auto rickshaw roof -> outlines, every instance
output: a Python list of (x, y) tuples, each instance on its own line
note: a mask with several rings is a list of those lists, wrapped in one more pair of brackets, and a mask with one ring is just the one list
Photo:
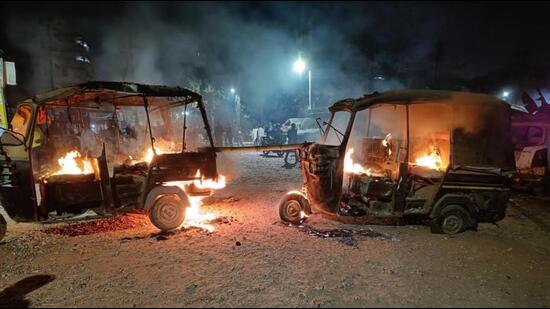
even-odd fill
[(450, 103), (460, 103), (469, 100), (479, 102), (483, 102), (483, 104), (498, 104), (508, 106), (507, 103), (493, 96), (483, 94), (447, 91), (435, 90), (398, 90), (379, 93), (377, 92), (363, 96), (364, 97), (353, 99), (347, 99), (341, 100), (335, 103), (329, 108), (331, 112), (340, 111), (356, 112), (381, 104), (394, 104), (403, 105), (441, 102)]
[[(155, 104), (161, 101), (172, 103), (186, 104), (194, 102), (201, 99), (200, 95), (190, 90), (179, 87), (172, 87), (156, 85), (148, 85), (129, 82), (91, 81), (75, 85), (56, 89), (40, 94), (34, 96), (24, 101), (26, 103), (32, 103), (40, 105), (55, 105), (76, 107), (86, 103), (92, 102), (98, 104), (111, 104), (117, 106), (144, 106), (146, 97), (148, 104)], [(171, 98), (169, 101), (159, 98)]]

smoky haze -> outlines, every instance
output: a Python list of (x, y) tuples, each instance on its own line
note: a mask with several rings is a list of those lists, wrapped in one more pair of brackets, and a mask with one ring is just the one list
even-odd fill
[(323, 108), (336, 100), (372, 92), (403, 88), (460, 88), (462, 85), (442, 81), (462, 81), (481, 75), (505, 64), (519, 48), (524, 48), (529, 40), (518, 36), (524, 24), (518, 23), (510, 33), (516, 13), (505, 12), (488, 25), (486, 19), (496, 14), (494, 7), (477, 4), (447, 4), (435, 5), (424, 3), (236, 3), (155, 3), (58, 3), (19, 5), (12, 3), (3, 5), (5, 35), (16, 50), (27, 56), (33, 66), (27, 75), (27, 91), (32, 93), (52, 88), (48, 73), (48, 42), (43, 41), (52, 23), (60, 23), (59, 28), (81, 34), (90, 44), (91, 71), (89, 79), (106, 80), (120, 80), (191, 87), (205, 95), (212, 93), (226, 93), (234, 86), (251, 115), (266, 120), (271, 116), (282, 118), (289, 116), (279, 111), (286, 108), (287, 114), (302, 113), (307, 105), (307, 72), (300, 77), (292, 71), (292, 63), (300, 54), (312, 72), (313, 104)]

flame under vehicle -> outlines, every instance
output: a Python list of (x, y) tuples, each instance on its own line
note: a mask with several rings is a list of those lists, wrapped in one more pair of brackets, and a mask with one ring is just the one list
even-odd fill
[(441, 91), (408, 90), (372, 94), (356, 99), (348, 99), (337, 102), (329, 108), (331, 115), (320, 142), (305, 144), (299, 151), (304, 179), (303, 190), (288, 192), (279, 203), (279, 213), (283, 221), (296, 224), (305, 221), (313, 209), (330, 218), (352, 223), (397, 223), (410, 219), (430, 222), (433, 233), (455, 234), (477, 226), (478, 222), (495, 222), (504, 218), (514, 169), (514, 155), (510, 135), (510, 107), (504, 102), (488, 95)]
[[(89, 82), (37, 95), (19, 104), (10, 126), (1, 136), (0, 151), (0, 200), (8, 215), (17, 222), (32, 222), (63, 219), (69, 214), (79, 214), (90, 209), (105, 213), (114, 213), (120, 210), (139, 210), (148, 214), (153, 224), (161, 230), (171, 230), (183, 225), (190, 215), (197, 216), (197, 200), (219, 187), (223, 176), (217, 174), (216, 155), (204, 105), (200, 95), (184, 88), (147, 85), (117, 82)], [(5, 224), (1, 224), (0, 236), (5, 235)]]

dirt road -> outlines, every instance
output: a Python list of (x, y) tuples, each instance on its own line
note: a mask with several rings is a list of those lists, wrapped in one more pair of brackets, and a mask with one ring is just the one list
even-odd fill
[(346, 226), (313, 216), (311, 224), (319, 227), (346, 228), (357, 232), (354, 236), (355, 246), (351, 246), (339, 239), (322, 239), (279, 223), (276, 203), (287, 190), (300, 188), (301, 177), (298, 169), (282, 169), (282, 159), (263, 158), (256, 154), (233, 155), (221, 165), (230, 178), (227, 188), (218, 191), (207, 209), (229, 219), (215, 224), (216, 231), (210, 234), (195, 229), (162, 236), (140, 216), (124, 218), (132, 222), (129, 229), (75, 237), (47, 234), (42, 231), (52, 227), (35, 224), (11, 224), (6, 238), (0, 245), (0, 307), (10, 305), (40, 307), (75, 306), (79, 307), (100, 306), (128, 307), (137, 306), (257, 307), (304, 306), (308, 307), (413, 306), (550, 307), (550, 202), (516, 195), (510, 205), (508, 217), (498, 225), (481, 225), (478, 232), (469, 232), (453, 237), (431, 234), (426, 226), (367, 226), (394, 239), (388, 239), (357, 235), (364, 226)]

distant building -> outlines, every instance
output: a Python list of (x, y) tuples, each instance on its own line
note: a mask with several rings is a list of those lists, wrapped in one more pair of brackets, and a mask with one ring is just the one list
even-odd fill
[(44, 42), (47, 47), (46, 51), (48, 56), (48, 61), (42, 64), (49, 69), (50, 81), (50, 88), (56, 88), (89, 80), (92, 74), (92, 70), (90, 56), (90, 47), (86, 40), (80, 34), (67, 31), (68, 27), (61, 22), (52, 22), (47, 25), (46, 34), (43, 38)]

